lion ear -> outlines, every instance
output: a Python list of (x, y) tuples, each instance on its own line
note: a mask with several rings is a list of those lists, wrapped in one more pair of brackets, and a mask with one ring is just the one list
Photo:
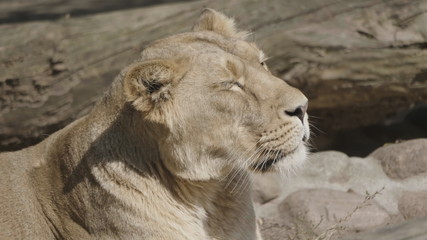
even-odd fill
[(222, 35), (226, 37), (235, 38), (244, 40), (248, 34), (247, 32), (237, 31), (234, 20), (212, 9), (208, 8), (203, 10), (201, 15), (193, 27), (193, 31), (212, 31)]
[(160, 106), (171, 98), (171, 92), (172, 88), (176, 83), (186, 73), (182, 63), (177, 61), (158, 59), (134, 64), (130, 66), (124, 77), (124, 89), (127, 101), (132, 102), (132, 104), (136, 109), (144, 112), (148, 112)]

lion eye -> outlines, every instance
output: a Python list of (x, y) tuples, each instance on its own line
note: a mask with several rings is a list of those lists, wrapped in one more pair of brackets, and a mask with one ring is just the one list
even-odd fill
[(243, 84), (237, 81), (233, 80), (231, 80), (227, 81), (221, 82), (221, 85), (226, 88), (229, 89), (235, 89), (233, 90), (243, 89)]
[(243, 85), (239, 82), (235, 81), (237, 82), (234, 82), (235, 85), (240, 88), (243, 88)]
[(267, 71), (269, 71), (268, 67), (265, 61), (259, 63), (262, 65)]

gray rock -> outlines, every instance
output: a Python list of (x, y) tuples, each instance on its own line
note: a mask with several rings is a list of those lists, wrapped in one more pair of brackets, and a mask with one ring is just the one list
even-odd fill
[(413, 140), (407, 141), (401, 143), (393, 144), (386, 145), (374, 151), (370, 156), (376, 159), (378, 159), (385, 172), (390, 178), (397, 179), (403, 179), (425, 173), (427, 173), (427, 139), (417, 139)]
[(425, 191), (408, 191), (403, 192), (402, 195), (399, 200), (398, 205), (399, 210), (403, 217), (406, 219), (418, 218), (427, 216), (427, 190)]
[(313, 188), (324, 188), (333, 189), (345, 192), (351, 190), (363, 196), (366, 192), (373, 193), (382, 189), (381, 193), (374, 198), (391, 215), (399, 215), (398, 201), (403, 191), (422, 191), (427, 190), (427, 177), (424, 175), (419, 175), (409, 178), (404, 181), (391, 179), (385, 174), (381, 165), (376, 159), (369, 157), (365, 158), (353, 157), (349, 157), (341, 152), (327, 151), (312, 154), (306, 164), (294, 174), (283, 176), (281, 181), (282, 193), (278, 198), (263, 205), (256, 209), (259, 216), (264, 217), (270, 216), (278, 211), (272, 205), (281, 203), (286, 197), (295, 192), (302, 189)]
[(340, 239), (343, 240), (427, 240), (427, 217), (423, 217), (425, 218), (416, 219), (397, 224), (392, 225), (378, 229), (373, 231), (356, 234)]
[(385, 225), (390, 219), (389, 214), (375, 201), (354, 192), (346, 192), (328, 189), (305, 189), (296, 192), (288, 196), (279, 206), (279, 213), (281, 217), (296, 224), (300, 222), (308, 223), (308, 226), (312, 227), (312, 232), (320, 235), (328, 230), (335, 231), (339, 229), (343, 229), (354, 232), (364, 231)]
[[(351, 203), (357, 206), (356, 202), (364, 201), (364, 194), (368, 191), (371, 195), (377, 191), (382, 191), (374, 199), (374, 206), (380, 209), (381, 216), (386, 213), (390, 216), (383, 224), (393, 224), (402, 222), (412, 214), (421, 212), (420, 204), (427, 202), (418, 194), (409, 196), (408, 192), (420, 193), (427, 190), (427, 175), (420, 174), (403, 180), (390, 178), (385, 173), (379, 161), (371, 157), (364, 158), (350, 157), (340, 152), (329, 151), (311, 154), (309, 160), (306, 165), (294, 174), (282, 176), (282, 180), (278, 181), (282, 189), (280, 196), (263, 204), (256, 204), (256, 214), (264, 221), (260, 226), (265, 240), (299, 240), (316, 239), (322, 232), (318, 229), (327, 227), (324, 225), (315, 226), (319, 220), (319, 215), (325, 215), (326, 209), (329, 213), (329, 217), (334, 215), (342, 218), (342, 215), (337, 215), (334, 211), (343, 211), (343, 204)], [(284, 204), (291, 198), (295, 198), (294, 194), (309, 189), (321, 190), (327, 188), (340, 193), (325, 195), (323, 199), (313, 193), (294, 201), (295, 203), (289, 211), (294, 215), (289, 214), (285, 217), (283, 213)], [(347, 227), (347, 231), (341, 231), (341, 235), (332, 237), (329, 239), (339, 239), (355, 231), (364, 231), (370, 226), (355, 222), (353, 227)], [(311, 213), (304, 218), (295, 217), (295, 212), (304, 212), (307, 201), (316, 205), (316, 214)], [(345, 202), (338, 201), (341, 195), (344, 195)], [(369, 222), (373, 217), (368, 213), (366, 218)], [(358, 220), (357, 215), (352, 221)], [(326, 223), (328, 218), (321, 221)], [(330, 219), (334, 220), (335, 216)]]
[(265, 218), (260, 225), (261, 234), (264, 240), (286, 240), (297, 239), (292, 237), (295, 235), (295, 231), (293, 231), (292, 227), (288, 225), (289, 224), (282, 219), (278, 217), (268, 217), (270, 218)]

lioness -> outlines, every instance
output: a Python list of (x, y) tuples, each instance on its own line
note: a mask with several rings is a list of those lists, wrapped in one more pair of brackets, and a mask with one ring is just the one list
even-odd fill
[(306, 158), (305, 143), (310, 136), (306, 113), (307, 99), (302, 93), (271, 74), (265, 64), (263, 54), (254, 43), (245, 41), (246, 33), (237, 31), (232, 20), (214, 10), (206, 9), (193, 27), (193, 31), (176, 35), (154, 42), (142, 52), (141, 58), (123, 70), (91, 113), (50, 136), (38, 145), (20, 151), (0, 154), (0, 239), (125, 239), (204, 240), (208, 239), (239, 240), (259, 239), (248, 180), (249, 172), (262, 172), (292, 168)]

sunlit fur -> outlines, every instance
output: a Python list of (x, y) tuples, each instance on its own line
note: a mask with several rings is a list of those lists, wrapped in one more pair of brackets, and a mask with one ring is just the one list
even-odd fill
[(203, 240), (208, 239), (247, 240), (260, 239), (251, 199), (250, 172), (290, 171), (304, 162), (306, 155), (305, 141), (310, 137), (306, 114), (302, 120), (289, 113), (301, 106), (306, 106), (307, 100), (302, 93), (271, 74), (264, 62), (266, 58), (256, 45), (245, 40), (247, 33), (237, 30), (233, 20), (213, 10), (206, 9), (194, 26), (193, 31), (176, 35), (154, 42), (143, 51), (141, 57), (122, 71), (91, 113), (52, 135), (36, 146), (17, 152), (0, 154), (0, 239), (128, 239)]

